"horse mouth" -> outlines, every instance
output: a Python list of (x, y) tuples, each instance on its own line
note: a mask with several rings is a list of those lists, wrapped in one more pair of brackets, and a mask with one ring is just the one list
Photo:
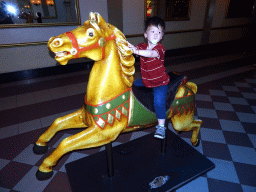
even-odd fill
[(61, 58), (65, 57), (70, 54), (69, 52), (65, 51), (60, 51), (58, 52), (54, 52), (55, 54), (55, 58)]

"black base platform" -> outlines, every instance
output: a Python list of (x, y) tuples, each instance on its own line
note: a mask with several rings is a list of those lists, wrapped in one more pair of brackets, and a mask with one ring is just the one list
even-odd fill
[[(138, 192), (143, 191), (171, 191), (176, 189), (199, 176), (214, 168), (215, 166), (212, 162), (195, 149), (169, 130), (167, 130), (167, 148), (165, 154), (161, 153), (161, 140), (155, 139), (152, 134), (150, 134), (124, 144), (112, 148), (114, 168), (114, 178), (108, 178), (106, 152), (104, 151), (97, 153), (70, 163), (66, 164), (66, 169), (72, 190), (73, 192), (96, 191), (130, 192), (134, 191)], [(150, 189), (149, 183), (153, 181), (157, 177), (167, 175), (171, 178), (167, 182), (167, 183), (158, 188)]]

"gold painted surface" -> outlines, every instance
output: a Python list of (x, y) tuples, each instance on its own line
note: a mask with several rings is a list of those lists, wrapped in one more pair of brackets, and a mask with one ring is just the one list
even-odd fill
[[(127, 127), (128, 123), (132, 120), (134, 108), (134, 97), (130, 96), (130, 102), (128, 110), (123, 107), (115, 112), (114, 117), (109, 113), (106, 121), (98, 117), (96, 124), (92, 114), (87, 111), (86, 106), (99, 106), (120, 95), (126, 90), (132, 86), (134, 78), (133, 76), (135, 71), (134, 64), (134, 58), (130, 49), (122, 32), (104, 20), (98, 13), (90, 13), (89, 20), (84, 23), (84, 25), (77, 28), (72, 31), (78, 42), (78, 46), (83, 48), (92, 46), (99, 42), (100, 37), (106, 39), (114, 34), (116, 38), (106, 42), (105, 47), (105, 54), (102, 58), (103, 48), (93, 48), (79, 53), (79, 57), (84, 57), (89, 58), (95, 61), (94, 65), (91, 71), (87, 87), (86, 104), (81, 107), (78, 111), (56, 119), (50, 127), (39, 138), (35, 144), (39, 146), (46, 146), (53, 136), (59, 131), (72, 128), (84, 128), (81, 132), (64, 139), (54, 151), (46, 158), (38, 169), (43, 172), (50, 172), (62, 156), (67, 153), (76, 150), (101, 146), (113, 141), (118, 137), (120, 133), (125, 132), (132, 131), (153, 126), (154, 124), (149, 124), (143, 125), (137, 124), (132, 127)], [(70, 53), (73, 47), (70, 39), (66, 34), (62, 34), (57, 37), (53, 37), (49, 40), (48, 45), (49, 49), (56, 54), (55, 58), (61, 65), (66, 65), (70, 59), (74, 59), (76, 57)], [(169, 114), (168, 117), (172, 121), (174, 129), (181, 131), (193, 131), (193, 135), (191, 141), (194, 146), (197, 142), (197, 137), (202, 121), (193, 119), (194, 111), (190, 113), (178, 115)], [(188, 82), (187, 84), (193, 92), (190, 94), (196, 94), (196, 84)], [(182, 97), (185, 92), (184, 88), (180, 86), (176, 98)]]

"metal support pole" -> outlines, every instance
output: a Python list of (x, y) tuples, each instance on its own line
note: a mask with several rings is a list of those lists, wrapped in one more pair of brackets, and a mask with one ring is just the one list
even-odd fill
[(107, 160), (107, 161), (108, 177), (111, 178), (115, 177), (114, 176), (114, 170), (113, 163), (112, 148), (112, 143), (109, 143), (105, 145)]
[(166, 132), (165, 137), (161, 142), (161, 153), (165, 154), (166, 153), (167, 143), (167, 134), (168, 124), (168, 120), (166, 117), (165, 122)]

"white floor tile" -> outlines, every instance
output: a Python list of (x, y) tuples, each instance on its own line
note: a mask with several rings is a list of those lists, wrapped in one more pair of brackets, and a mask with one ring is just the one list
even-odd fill
[(207, 173), (207, 177), (214, 179), (226, 181), (236, 183), (240, 183), (236, 172), (235, 167), (232, 161), (228, 161), (212, 158), (208, 158), (215, 164), (215, 168)]
[(85, 157), (88, 156), (88, 155), (80, 153), (74, 152), (73, 152), (64, 164), (60, 169), (59, 171), (64, 172), (66, 172), (65, 166), (66, 164), (77, 160)]
[(42, 192), (45, 188), (50, 182), (57, 172), (58, 171), (54, 171), (53, 177), (47, 180), (41, 181), (37, 180), (36, 175), (36, 173), (38, 169), (39, 168), (34, 166), (18, 183), (14, 188), (14, 190), (25, 192)]
[(243, 96), (244, 97), (247, 99), (256, 99), (256, 93), (255, 93), (241, 92), (241, 93)]
[(68, 95), (64, 89), (63, 87), (59, 87), (57, 88), (49, 89), (50, 95), (51, 95), (53, 99), (59, 99), (57, 98), (67, 97)]
[(19, 124), (14, 124), (16, 125), (12, 125), (7, 127), (0, 128), (0, 139), (2, 139), (13, 136), (19, 134)]
[(196, 108), (198, 117), (200, 118), (201, 117), (216, 118), (216, 119), (218, 118), (217, 115), (216, 111), (213, 109), (198, 108)]
[(222, 86), (223, 90), (226, 91), (239, 92), (239, 89), (235, 86)]
[(12, 109), (17, 107), (17, 97), (16, 95), (14, 96), (2, 98), (0, 98), (0, 111), (6, 110), (8, 109)]
[[(130, 140), (133, 140), (141, 137), (149, 134), (148, 132), (138, 131), (134, 132), (133, 132)], [(152, 137), (152, 139), (153, 139), (153, 138)]]
[(43, 91), (38, 91), (33, 93), (35, 98), (36, 103), (42, 102), (49, 101), (53, 99), (49, 91), (50, 90), (41, 90)]
[(35, 130), (42, 128), (42, 127), (40, 119), (34, 119), (36, 120), (29, 121), (22, 123), (19, 124), (19, 134)]
[(255, 150), (254, 148), (242, 147), (243, 146), (228, 145), (229, 150), (233, 161), (235, 162), (248, 164), (255, 165), (256, 165), (256, 155)]
[(256, 114), (244, 113), (240, 112), (236, 112), (236, 113), (238, 117), (241, 122), (256, 123)]
[(13, 161), (27, 164), (31, 165), (35, 165), (40, 159), (43, 155), (38, 155), (33, 152), (33, 148), (34, 144), (30, 144), (27, 148), (23, 150), (20, 154), (13, 159)]
[(213, 102), (214, 108), (217, 110), (232, 111), (234, 111), (234, 109), (230, 103), (225, 103), (217, 102)]
[(228, 97), (228, 99), (232, 105), (233, 104), (245, 105), (249, 105), (247, 101), (245, 100), (247, 99), (242, 98), (232, 97)]
[(200, 101), (212, 101), (211, 96), (209, 95), (200, 94), (196, 94), (195, 99), (195, 100)]
[(245, 131), (242, 124), (240, 123), (242, 122), (237, 121), (225, 120), (219, 119), (220, 125), (221, 123), (222, 130), (228, 131), (235, 132), (245, 133)]
[(11, 189), (7, 189), (2, 187), (0, 187), (0, 191), (3, 192), (7, 192), (11, 191)]
[(250, 139), (254, 147), (255, 149), (256, 147), (256, 135), (254, 134), (248, 134), (248, 136)]
[(251, 86), (247, 83), (239, 82), (234, 82), (234, 84), (238, 87), (247, 87), (247, 88)]
[(213, 90), (209, 89), (210, 95), (219, 96), (226, 96), (226, 95), (225, 91), (219, 90)]
[(249, 186), (243, 185), (242, 186), (243, 192), (255, 192), (256, 191), (256, 187)]
[(207, 192), (209, 191), (208, 186), (207, 178), (201, 177), (198, 178), (192, 181), (187, 184), (176, 190), (176, 192)]
[(10, 161), (11, 160), (1, 159), (0, 157), (0, 170), (7, 165)]
[(205, 128), (201, 128), (200, 131), (201, 135), (201, 139), (204, 141), (207, 141), (219, 143), (224, 143), (225, 145), (226, 141), (222, 131), (220, 130), (211, 129)]

